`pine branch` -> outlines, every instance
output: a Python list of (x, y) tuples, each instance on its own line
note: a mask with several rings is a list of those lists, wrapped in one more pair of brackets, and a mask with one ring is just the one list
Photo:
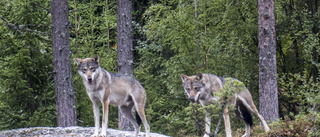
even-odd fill
[(44, 32), (39, 31), (30, 29), (25, 27), (28, 26), (43, 26), (45, 25), (31, 24), (24, 24), (18, 25), (11, 23), (5, 18), (2, 16), (0, 16), (0, 17), (3, 21), (7, 23), (6, 25), (7, 25), (9, 29), (18, 31), (20, 34), (23, 34), (22, 30), (25, 30), (31, 32), (39, 33), (43, 35), (47, 35), (51, 36), (51, 34)]
[(36, 5), (40, 7), (44, 10), (45, 10), (50, 13), (51, 13), (51, 9), (49, 8), (47, 8), (37, 3), (33, 3)]
[(98, 6), (96, 5), (93, 5), (89, 6), (85, 8), (81, 8), (73, 10), (69, 10), (69, 13), (77, 12), (80, 11), (92, 8)]
[(219, 117), (218, 123), (215, 130), (214, 137), (217, 137), (217, 133), (218, 133), (220, 127), (221, 121), (223, 114), (224, 109), (226, 105), (227, 98), (225, 98), (225, 104), (224, 102), (221, 106), (221, 111)]
[[(4, 17), (0, 16), (1, 19), (6, 22), (9, 29), (16, 30), (22, 34), (22, 33), (19, 28), (20, 28), (20, 27), (16, 25), (11, 23), (6, 19)], [(21, 27), (22, 27), (22, 26), (21, 25)]]
[(44, 32), (39, 31), (30, 29), (28, 28), (26, 28), (26, 32), (27, 31), (43, 34), (41, 35), (47, 35), (51, 36), (51, 34)]

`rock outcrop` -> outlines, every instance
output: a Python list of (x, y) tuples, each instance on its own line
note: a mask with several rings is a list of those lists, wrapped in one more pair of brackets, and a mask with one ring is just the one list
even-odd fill
[[(0, 131), (0, 137), (90, 137), (93, 133), (95, 128), (91, 127), (83, 127), (75, 126), (73, 127), (64, 127), (66, 128), (60, 127), (40, 127), (24, 128), (9, 130), (4, 131)], [(107, 129), (107, 137), (130, 137), (134, 135), (134, 131), (124, 131), (112, 129)], [(168, 136), (156, 133), (151, 133), (151, 137), (170, 137)], [(139, 136), (140, 137), (144, 137), (145, 133), (140, 131)]]

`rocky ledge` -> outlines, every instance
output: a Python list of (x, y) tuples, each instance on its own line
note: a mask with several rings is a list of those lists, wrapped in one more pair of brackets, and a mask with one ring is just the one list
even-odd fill
[[(50, 137), (90, 137), (93, 133), (95, 128), (91, 127), (81, 127), (75, 126), (73, 127), (64, 127), (66, 128), (60, 127), (40, 127), (24, 128), (9, 130), (4, 131), (0, 131), (0, 137)], [(124, 131), (112, 129), (107, 129), (107, 137), (130, 137), (134, 135), (134, 131)], [(151, 133), (151, 137), (170, 137), (168, 136), (156, 133)], [(145, 137), (145, 133), (140, 131), (139, 136), (140, 137)]]

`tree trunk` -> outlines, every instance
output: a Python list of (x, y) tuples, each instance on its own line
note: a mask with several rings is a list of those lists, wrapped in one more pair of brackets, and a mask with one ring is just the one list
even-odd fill
[(199, 41), (198, 24), (198, 0), (194, 0), (195, 12), (195, 21), (196, 35), (195, 40), (196, 38), (196, 49), (197, 63), (196, 62), (197, 67), (197, 71), (201, 70), (200, 69), (200, 60), (201, 62), (199, 52), (200, 48)]
[(276, 46), (276, 40), (275, 25), (274, 4), (274, 0), (258, 0), (258, 8), (259, 18), (258, 20), (259, 34), (259, 87), (260, 111), (262, 115), (267, 121), (271, 122), (276, 121), (279, 117), (278, 93), (277, 90), (277, 81)]
[[(319, 73), (318, 68), (316, 64), (318, 62), (318, 58), (319, 54), (317, 49), (318, 45), (313, 47), (312, 55), (312, 59), (311, 74), (312, 78), (314, 82), (317, 82), (317, 80)], [(309, 15), (311, 18), (315, 18), (313, 17), (318, 15), (315, 15), (315, 11), (318, 11), (318, 5), (317, 0), (314, 1), (314, 4), (313, 1), (314, 0), (308, 0), (307, 4), (308, 6)], [(313, 31), (314, 35), (317, 35), (318, 31), (317, 27), (315, 27), (319, 24), (317, 20), (314, 20), (314, 24), (312, 28), (312, 33)]]
[[(129, 0), (118, 0), (116, 1), (117, 7), (117, 53), (118, 69), (118, 73), (125, 75), (132, 76), (133, 76), (133, 44), (132, 23), (132, 10), (131, 1)], [(118, 126), (120, 129), (133, 131), (134, 129), (132, 124), (126, 119), (125, 119), (120, 110), (118, 110), (118, 122), (119, 120)]]
[(69, 24), (68, 17), (69, 13), (68, 6), (68, 0), (51, 0), (52, 27), (52, 32), (53, 54), (54, 76), (55, 88), (55, 92), (57, 115), (57, 126), (62, 127), (75, 126), (77, 125), (76, 120), (75, 93), (74, 94), (73, 84), (72, 72), (71, 61), (71, 53), (69, 43)]
[(317, 48), (319, 47), (315, 46), (313, 47), (312, 60), (313, 64), (312, 62), (311, 74), (313, 81), (313, 82), (317, 83), (318, 82), (317, 77), (318, 79), (319, 72), (318, 68), (316, 64), (318, 62), (318, 58), (319, 54), (317, 51), (319, 50)]

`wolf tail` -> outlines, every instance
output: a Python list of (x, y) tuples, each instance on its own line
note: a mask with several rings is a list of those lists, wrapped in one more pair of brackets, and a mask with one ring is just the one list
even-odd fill
[(250, 125), (251, 127), (253, 124), (253, 120), (251, 112), (247, 110), (249, 109), (246, 108), (244, 107), (242, 108), (246, 110), (240, 110), (242, 111), (242, 115), (245, 123)]
[(251, 113), (248, 111), (247, 110), (245, 114), (243, 114), (244, 116), (243, 115), (245, 123), (249, 124), (251, 127), (253, 124), (253, 119)]
[(242, 118), (247, 125), (248, 123), (251, 127), (253, 124), (253, 120), (251, 112), (248, 110), (242, 102), (238, 102), (237, 110), (235, 111), (239, 111), (240, 117), (242, 117)]
[(140, 126), (142, 121), (138, 113), (136, 111), (136, 119), (138, 126)]

